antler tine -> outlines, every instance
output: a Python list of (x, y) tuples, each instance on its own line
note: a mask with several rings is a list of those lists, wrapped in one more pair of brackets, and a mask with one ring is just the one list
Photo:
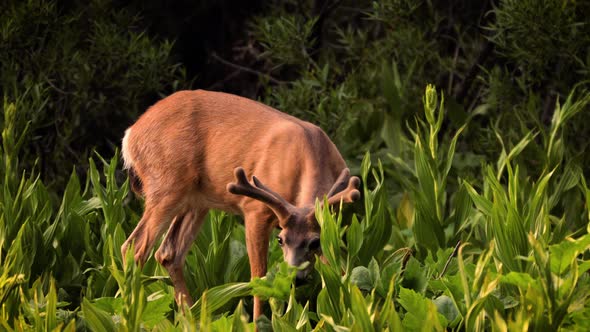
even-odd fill
[(263, 184), (256, 176), (253, 176), (252, 178), (255, 186), (260, 189), (268, 193), (283, 204), (284, 205), (288, 207), (292, 205), (288, 202), (279, 194)]
[(255, 199), (264, 203), (275, 212), (276, 215), (281, 219), (286, 218), (289, 214), (289, 203), (286, 201), (279, 195), (265, 186), (255, 177), (253, 177), (254, 185), (249, 182), (246, 176), (244, 169), (241, 167), (237, 167), (234, 171), (234, 176), (236, 180), (236, 183), (229, 183), (226, 188), (229, 193), (246, 196)]
[(360, 183), (360, 179), (355, 176), (349, 178), (347, 187), (343, 190), (328, 197), (328, 205), (335, 205), (340, 203), (340, 201), (344, 201), (346, 203), (351, 203), (361, 198), (360, 192), (357, 188), (359, 187)]
[(328, 199), (329, 198), (345, 189), (348, 183), (348, 180), (350, 176), (350, 169), (346, 168), (341, 171), (341, 172), (339, 176), (330, 190), (327, 195)]

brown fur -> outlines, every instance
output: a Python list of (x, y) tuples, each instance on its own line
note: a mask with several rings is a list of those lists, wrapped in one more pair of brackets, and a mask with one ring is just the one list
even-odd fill
[(141, 181), (140, 179), (135, 172), (134, 167), (133, 169), (132, 167), (128, 169), (128, 174), (132, 191), (136, 194), (141, 196), (143, 195), (143, 191)]
[[(158, 102), (147, 111), (126, 131), (122, 152), (134, 189), (145, 196), (145, 209), (143, 217), (122, 248), (123, 254), (131, 242), (135, 242), (135, 260), (145, 262), (156, 240), (168, 229), (167, 235), (154, 256), (168, 271), (175, 287), (177, 302), (192, 303), (182, 273), (184, 259), (209, 209), (217, 209), (245, 216), (246, 242), (253, 277), (265, 276), (269, 237), (273, 227), (282, 225), (281, 233), (289, 242), (302, 248), (301, 244), (319, 236), (319, 228), (312, 214), (314, 201), (331, 192), (331, 205), (342, 199), (348, 202), (358, 199), (358, 178), (349, 176), (343, 159), (335, 146), (320, 128), (252, 100), (229, 94), (199, 90), (178, 92)], [(240, 166), (248, 176), (254, 175), (293, 207), (293, 215), (279, 219), (265, 203), (246, 194), (231, 194), (225, 187), (234, 181), (233, 170)], [(302, 260), (284, 246), (285, 258), (297, 262)], [(256, 297), (254, 311), (255, 319), (262, 311), (260, 302)], [(310, 256), (309, 252), (301, 252), (298, 256)]]

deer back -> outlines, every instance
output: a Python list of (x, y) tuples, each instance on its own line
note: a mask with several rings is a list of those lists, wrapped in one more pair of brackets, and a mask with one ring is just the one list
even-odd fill
[(256, 174), (260, 180), (294, 205), (312, 204), (316, 197), (321, 197), (328, 192), (341, 171), (347, 166), (335, 146), (320, 128), (250, 99), (223, 93), (197, 90), (178, 92), (160, 101), (147, 110), (127, 132), (123, 141), (123, 157), (127, 168), (132, 170), (140, 178), (142, 193), (149, 199), (157, 199), (172, 190), (185, 192), (186, 204), (218, 209), (242, 214), (245, 204), (250, 198), (230, 194), (226, 190), (226, 185), (233, 181), (233, 169), (242, 166), (247, 174)]

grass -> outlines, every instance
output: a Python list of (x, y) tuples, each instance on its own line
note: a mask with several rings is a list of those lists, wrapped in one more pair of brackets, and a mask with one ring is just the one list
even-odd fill
[[(590, 234), (590, 191), (580, 165), (563, 151), (562, 134), (568, 121), (590, 102), (589, 95), (574, 100), (572, 96), (556, 111), (548, 133), (530, 133), (510, 148), (498, 137), (503, 150), (495, 162), (482, 164), (480, 178), (468, 181), (453, 174), (456, 144), (465, 125), (447, 141), (439, 141), (445, 106), (434, 88), (426, 87), (423, 117), (418, 118), (410, 138), (414, 149), (408, 159), (390, 155), (395, 168), (387, 171), (367, 153), (359, 169), (363, 182), (363, 202), (335, 216), (330, 210), (315, 209), (322, 229), (321, 245), (328, 264), (316, 262), (314, 280), (300, 288), (293, 287), (294, 271), (283, 262), (279, 246), (272, 240), (269, 257), (269, 272), (267, 277), (250, 281), (243, 226), (236, 217), (212, 211), (186, 260), (187, 283), (197, 302), (191, 309), (175, 307), (172, 286), (164, 269), (151, 258), (140, 270), (129, 257), (121, 257), (119, 248), (137, 222), (141, 211), (129, 197), (129, 183), (117, 181), (118, 157), (107, 160), (97, 157), (91, 159), (87, 180), (82, 184), (74, 171), (60, 199), (53, 198), (33, 170), (19, 173), (18, 153), (28, 125), (17, 117), (19, 104), (5, 101), (0, 192), (0, 326), (7, 331), (39, 330), (50, 331), (68, 330), (121, 331), (158, 330), (254, 331), (255, 323), (261, 331), (398, 331), (486, 330), (503, 331), (526, 330), (588, 330), (590, 326)], [(518, 162), (518, 156), (535, 139), (542, 144), (542, 173), (535, 175)], [(268, 300), (265, 316), (256, 323), (250, 321), (253, 293)], [(385, 178), (391, 171), (399, 174), (399, 182)]]

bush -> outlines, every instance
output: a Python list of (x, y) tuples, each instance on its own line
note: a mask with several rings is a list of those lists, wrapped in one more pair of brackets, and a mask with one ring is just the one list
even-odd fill
[(162, 96), (186, 85), (181, 65), (170, 62), (172, 43), (155, 39), (145, 34), (140, 27), (141, 19), (124, 9), (115, 9), (105, 1), (96, 0), (86, 4), (67, 4), (50, 1), (30, 1), (4, 1), (0, 7), (3, 13), (0, 23), (2, 34), (0, 40), (0, 85), (4, 98), (11, 102), (18, 101), (23, 107), (18, 107), (18, 118), (30, 124), (29, 134), (23, 139), (26, 149), (21, 159), (24, 169), (32, 169), (35, 164), (47, 183), (62, 189), (74, 165), (85, 165), (93, 147), (102, 153), (111, 155), (119, 144), (124, 129), (149, 105)]
[[(266, 101), (277, 108), (319, 124), (329, 132), (349, 160), (357, 165), (367, 149), (379, 157), (389, 151), (403, 158), (409, 153), (405, 137), (412, 134), (407, 130), (419, 108), (423, 86), (430, 81), (441, 88), (446, 101), (448, 114), (438, 134), (448, 140), (469, 118), (470, 124), (457, 144), (458, 153), (467, 163), (463, 172), (472, 173), (482, 157), (491, 162), (500, 151), (495, 133), (503, 137), (508, 145), (514, 144), (530, 131), (546, 132), (551, 121), (556, 103), (563, 102), (573, 89), (586, 92), (588, 86), (590, 31), (585, 19), (590, 13), (590, 6), (578, 2), (508, 1), (473, 3), (458, 0), (445, 2), (388, 0), (376, 2), (350, 2), (329, 1), (322, 5), (317, 2), (271, 2), (266, 13), (253, 20), (251, 32), (260, 52), (252, 54), (263, 58), (261, 70), (276, 79), (269, 82), (261, 75)], [(565, 152), (588, 161), (587, 156), (578, 153), (587, 143), (590, 132), (587, 111), (575, 123), (571, 123), (565, 137)], [(540, 174), (539, 165), (544, 163), (529, 151), (543, 149), (532, 141), (522, 160), (531, 169)]]

